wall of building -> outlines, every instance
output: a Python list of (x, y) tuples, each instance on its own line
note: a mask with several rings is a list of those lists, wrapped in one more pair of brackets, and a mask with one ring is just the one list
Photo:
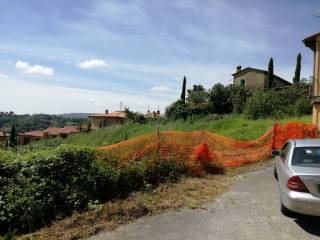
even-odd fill
[(264, 87), (265, 75), (265, 74), (253, 71), (242, 74), (242, 75), (235, 77), (234, 81), (234, 85), (239, 86), (241, 85), (241, 81), (242, 79), (245, 80), (245, 87), (247, 87), (253, 89), (262, 88)]
[[(267, 80), (267, 75), (263, 73), (254, 71), (253, 71), (242, 74), (234, 79), (234, 85), (239, 86), (241, 85), (241, 80), (245, 80), (245, 87), (247, 87), (251, 89), (256, 89), (265, 87), (264, 86), (266, 78)], [(287, 86), (284, 82), (276, 78), (274, 80), (274, 87), (280, 87)]]
[(109, 118), (95, 117), (90, 117), (90, 120), (92, 124), (93, 129), (94, 128), (99, 128), (101, 125), (101, 123), (103, 127), (107, 127), (110, 126), (124, 123), (124, 120), (119, 118), (113, 118), (107, 117)]

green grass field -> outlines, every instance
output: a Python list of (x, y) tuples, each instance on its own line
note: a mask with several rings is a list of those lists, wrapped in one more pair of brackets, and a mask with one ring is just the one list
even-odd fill
[[(220, 119), (215, 119), (211, 116), (199, 118), (189, 119), (185, 121), (181, 120), (165, 122), (159, 125), (160, 131), (174, 130), (181, 131), (207, 130), (226, 136), (241, 140), (252, 140), (257, 138), (271, 128), (276, 121), (280, 123), (285, 123), (293, 121), (298, 121), (307, 123), (311, 123), (311, 116), (295, 117), (289, 117), (277, 120), (273, 119), (248, 120), (244, 115), (235, 115), (227, 115)], [(65, 140), (65, 143), (86, 146), (104, 146), (119, 142), (157, 130), (157, 124), (126, 124), (124, 125), (96, 130), (89, 133), (82, 133), (71, 136)]]

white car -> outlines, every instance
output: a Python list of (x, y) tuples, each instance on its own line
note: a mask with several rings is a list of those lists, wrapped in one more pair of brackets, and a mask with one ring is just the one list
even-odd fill
[(299, 140), (288, 140), (280, 151), (273, 151), (273, 154), (276, 158), (274, 173), (276, 179), (278, 180), (281, 204), (281, 211), (285, 214), (292, 212), (316, 216), (320, 216), (320, 139), (303, 139)]

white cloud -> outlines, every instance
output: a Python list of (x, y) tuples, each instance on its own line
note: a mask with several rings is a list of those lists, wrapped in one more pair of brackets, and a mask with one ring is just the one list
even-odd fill
[[(162, 112), (168, 104), (174, 100), (173, 98), (162, 99), (156, 96), (150, 96), (142, 94), (126, 93), (114, 91), (88, 90), (58, 86), (55, 86), (37, 82), (37, 83), (19, 80), (8, 77), (8, 79), (2, 80), (0, 91), (0, 109), (3, 111), (9, 111), (11, 110), (19, 114), (28, 113), (66, 113), (74, 112), (103, 113), (105, 109), (109, 109), (111, 111), (119, 110), (121, 100), (124, 104), (124, 105), (135, 111), (147, 112), (148, 107), (155, 110), (159, 106)], [(11, 97), (13, 95), (17, 95), (20, 97), (13, 101)], [(92, 103), (101, 103), (101, 106)], [(55, 102), (51, 100), (55, 98)]]
[(0, 73), (0, 78), (6, 79), (7, 77), (7, 75), (3, 74)]
[(97, 106), (101, 106), (104, 104), (102, 102), (98, 101), (94, 98), (89, 98), (88, 101), (93, 104)]
[(45, 75), (50, 76), (54, 75), (54, 70), (50, 67), (46, 67), (39, 65), (30, 65), (29, 63), (21, 61), (17, 61), (15, 65), (15, 68), (22, 70), (22, 72), (26, 73), (27, 74), (41, 74)]
[(111, 68), (111, 66), (104, 61), (100, 59), (93, 59), (89, 60), (84, 60), (86, 61), (79, 62), (78, 66), (81, 68), (85, 69), (98, 68)]
[(173, 91), (172, 90), (170, 87), (162, 85), (158, 85), (160, 86), (155, 86), (151, 88), (152, 91), (167, 92)]

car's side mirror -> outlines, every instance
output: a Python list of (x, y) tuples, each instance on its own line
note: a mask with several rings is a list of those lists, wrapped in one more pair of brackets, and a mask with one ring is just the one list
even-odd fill
[(273, 149), (272, 154), (273, 157), (280, 156), (280, 151), (276, 150), (274, 150)]

